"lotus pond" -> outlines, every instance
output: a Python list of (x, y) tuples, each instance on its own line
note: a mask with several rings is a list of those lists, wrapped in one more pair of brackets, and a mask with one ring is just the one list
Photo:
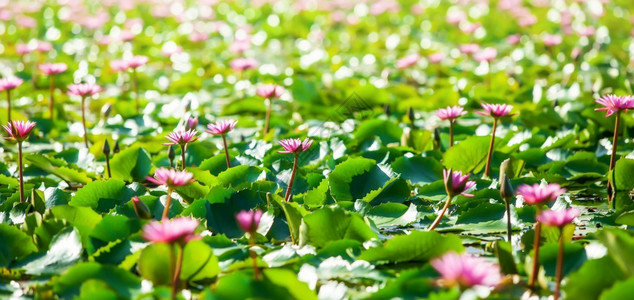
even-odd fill
[(628, 299), (634, 287), (634, 203), (631, 196), (634, 185), (634, 100), (632, 88), (634, 57), (634, 4), (629, 0), (265, 0), (243, 1), (197, 0), (0, 0), (0, 122), (3, 126), (0, 156), (0, 299)]

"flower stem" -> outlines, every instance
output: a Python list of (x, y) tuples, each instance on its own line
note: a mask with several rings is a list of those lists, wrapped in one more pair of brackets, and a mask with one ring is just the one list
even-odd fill
[(8, 90), (6, 91), (7, 97), (8, 113), (8, 122), (11, 122), (11, 104), (10, 91)]
[(227, 169), (231, 168), (230, 158), (229, 156), (227, 143), (226, 138), (226, 134), (222, 134), (223, 144), (226, 161)]
[(84, 143), (86, 148), (89, 148), (87, 136), (87, 130), (85, 116), (85, 97), (82, 96), (81, 103), (81, 112), (83, 129), (84, 133), (83, 132), (83, 137)]
[(437, 227), (448, 208), (449, 207), (453, 197), (449, 196), (447, 196), (447, 200), (444, 205), (440, 213), (428, 229), (428, 231), (432, 231)]
[(171, 193), (172, 195), (172, 188), (170, 187), (168, 187), (167, 196), (162, 216), (162, 220), (166, 220), (170, 218), (168, 217), (171, 204), (172, 200)]
[(139, 114), (140, 112), (139, 96), (138, 85), (138, 81), (137, 77), (136, 68), (132, 68), (133, 86), (135, 95), (135, 99), (136, 113)]
[(617, 112), (615, 119), (615, 125), (613, 138), (612, 145), (612, 149), (610, 161), (609, 168), (610, 171), (614, 169), (615, 165), (616, 156), (616, 152), (618, 139), (618, 134), (620, 122), (621, 113)]
[(182, 161), (181, 170), (185, 170), (186, 164), (186, 151), (187, 145), (185, 144), (183, 145), (181, 145), (181, 159)]
[(512, 230), (511, 215), (510, 204), (510, 200), (505, 200), (506, 211), (507, 217), (507, 237), (508, 241), (511, 245), (512, 247)]
[[(173, 276), (172, 285), (172, 299), (176, 299), (177, 294), (179, 290), (180, 276), (182, 265), (184, 254), (184, 248), (177, 244), (176, 249), (176, 251), (178, 251), (176, 263)], [(172, 251), (174, 251), (174, 249), (172, 246)]]
[(298, 161), (298, 154), (294, 154), (294, 158), (293, 167), (291, 175), (287, 189), (285, 195), (284, 199), (285, 201), (289, 201), (291, 194), (292, 187), (296, 173), (297, 169)]
[(492, 131), (491, 136), (491, 138), (488, 152), (486, 166), (484, 175), (486, 176), (484, 177), (489, 177), (490, 173), (490, 167), (493, 150), (495, 141), (495, 137), (497, 126), (498, 118), (494, 118)]
[(554, 298), (555, 300), (559, 299), (560, 295), (561, 285), (563, 267), (564, 257), (564, 247), (563, 230), (564, 229), (560, 228), (559, 247), (558, 251), (558, 255), (556, 271), (556, 285), (554, 294)]
[(450, 144), (449, 145), (450, 149), (453, 145), (454, 143), (454, 134), (453, 132), (454, 120), (450, 120), (449, 129)]
[(108, 178), (111, 178), (111, 170), (110, 165), (109, 156), (107, 153), (105, 156), (106, 164), (106, 166)]
[(533, 251), (534, 252), (533, 256), (533, 260), (532, 271), (531, 276), (529, 282), (529, 288), (533, 288), (535, 284), (539, 270), (539, 265), (538, 261), (539, 255), (540, 237), (541, 233), (541, 223), (536, 221), (535, 228)]
[(49, 90), (50, 94), (49, 99), (49, 110), (50, 120), (52, 121), (54, 118), (54, 111), (53, 113), (54, 107), (54, 75), (50, 75), (50, 85)]
[(252, 249), (255, 245), (255, 233), (249, 233), (249, 238), (250, 250), (250, 256), (252, 260), (253, 266), (254, 276), (255, 280), (260, 280), (260, 275), (259, 270), (257, 264), (257, 255), (253, 249)]
[(22, 142), (18, 142), (18, 156), (19, 176), (19, 183), (20, 199), (20, 203), (24, 202), (24, 192), (23, 171), (22, 150)]
[(268, 134), (269, 130), (269, 126), (271, 113), (272, 109), (272, 99), (268, 98), (266, 100), (267, 105), (265, 118), (265, 122), (264, 135)]

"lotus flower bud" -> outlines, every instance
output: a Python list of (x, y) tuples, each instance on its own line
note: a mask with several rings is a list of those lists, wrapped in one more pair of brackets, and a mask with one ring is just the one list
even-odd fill
[(152, 218), (152, 214), (146, 204), (142, 201), (136, 196), (135, 196), (131, 199), (133, 206), (134, 210), (137, 216), (142, 219), (150, 219)]

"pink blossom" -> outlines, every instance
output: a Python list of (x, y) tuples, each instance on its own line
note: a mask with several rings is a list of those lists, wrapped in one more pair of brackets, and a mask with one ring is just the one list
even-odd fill
[(51, 43), (44, 41), (38, 41), (36, 45), (36, 50), (40, 52), (47, 52), (51, 50), (52, 50), (53, 46)]
[(208, 124), (207, 126), (208, 130), (206, 130), (206, 132), (214, 135), (222, 135), (226, 134), (235, 128), (237, 121), (233, 120), (223, 120), (219, 121), (214, 124)]
[(188, 217), (180, 217), (171, 220), (153, 221), (147, 224), (143, 228), (143, 238), (151, 242), (158, 243), (178, 243), (183, 244), (201, 237), (194, 233), (199, 224), (198, 220)]
[(595, 111), (606, 111), (606, 117), (608, 117), (615, 113), (623, 111), (627, 112), (627, 110), (634, 107), (634, 97), (630, 96), (617, 96), (612, 94), (608, 94), (603, 96), (595, 101), (597, 103), (604, 106), (600, 108), (595, 109)]
[(126, 71), (129, 67), (128, 61), (127, 61), (123, 59), (116, 59), (118, 60), (113, 60), (110, 62), (110, 66), (113, 70), (118, 72), (121, 71)]
[(246, 38), (244, 39), (239, 39), (234, 41), (230, 46), (229, 50), (234, 53), (239, 53), (243, 52), (247, 50), (251, 47), (251, 43), (250, 39)]
[(474, 194), (466, 193), (476, 185), (475, 181), (469, 181), (469, 174), (463, 175), (461, 171), (455, 171), (444, 169), (443, 172), (443, 179), (446, 191), (449, 197), (453, 197), (457, 195), (461, 195), (467, 197), (473, 197)]
[(243, 231), (253, 234), (257, 231), (263, 213), (261, 210), (249, 211), (242, 210), (236, 215), (236, 219), (239, 225)]
[(545, 210), (539, 213), (536, 217), (537, 221), (547, 226), (562, 227), (573, 222), (575, 218), (577, 218), (581, 213), (577, 209), (573, 208), (558, 211), (550, 210)]
[(37, 123), (29, 121), (14, 120), (7, 123), (7, 125), (2, 125), (2, 126), (8, 135), (5, 139), (11, 141), (17, 142), (21, 142), (27, 139), (33, 129)]
[(480, 23), (463, 23), (460, 27), (461, 31), (465, 33), (470, 34), (474, 32), (483, 25), (479, 24)]
[(67, 65), (64, 63), (46, 63), (38, 66), (39, 68), (44, 74), (49, 75), (59, 74), (65, 72), (67, 69)]
[(23, 82), (23, 80), (17, 77), (13, 76), (9, 77), (3, 78), (0, 79), (0, 91), (4, 91), (11, 90), (20, 86)]
[(130, 41), (134, 39), (135, 34), (129, 30), (121, 30), (119, 34), (119, 39), (124, 42)]
[(204, 41), (208, 39), (209, 37), (210, 36), (206, 33), (195, 31), (194, 31), (188, 37), (191, 42), (196, 43)]
[(134, 56), (130, 58), (126, 59), (127, 65), (131, 68), (136, 68), (146, 64), (149, 60), (150, 59), (146, 56), (140, 55), (138, 56)]
[(413, 65), (417, 63), (420, 58), (419, 54), (414, 53), (409, 55), (402, 58), (397, 61), (396, 65), (398, 69), (404, 69)]
[(461, 116), (466, 114), (467, 113), (462, 106), (457, 105), (455, 106), (449, 106), (445, 108), (437, 109), (436, 114), (440, 119), (445, 120), (454, 120)]
[(448, 12), (446, 15), (446, 22), (452, 25), (456, 25), (460, 23), (462, 21), (467, 19), (467, 16), (465, 12), (461, 11), (451, 11), (453, 12)]
[(509, 115), (510, 111), (512, 110), (513, 106), (505, 104), (494, 104), (482, 103), (481, 105), (484, 110), (485, 111), (474, 111), (477, 113), (484, 116), (490, 116), (496, 118), (502, 117), (508, 115)]
[(519, 43), (521, 38), (522, 37), (518, 34), (514, 34), (507, 37), (506, 41), (508, 44), (515, 45)]
[(588, 26), (583, 28), (579, 31), (579, 35), (582, 36), (587, 37), (592, 36), (595, 34), (596, 30), (594, 26)]
[(178, 171), (173, 169), (163, 168), (158, 168), (155, 172), (154, 177), (147, 176), (146, 179), (151, 182), (158, 185), (165, 185), (171, 188), (187, 185), (194, 182), (193, 175), (192, 173), (185, 171)]
[(250, 58), (236, 58), (231, 61), (230, 64), (231, 69), (237, 71), (242, 71), (247, 69), (251, 69), (256, 68), (258, 64), (257, 60)]
[(543, 185), (535, 184), (531, 186), (526, 184), (520, 185), (517, 189), (517, 194), (521, 196), (527, 204), (534, 205), (544, 204), (553, 201), (567, 190), (561, 188), (560, 184), (552, 183), (547, 185)]
[(16, 18), (16, 22), (18, 25), (19, 26), (25, 28), (35, 28), (37, 25), (37, 21), (34, 19), (30, 17), (26, 16), (20, 16)]
[(301, 152), (306, 151), (311, 145), (313, 141), (313, 140), (306, 138), (303, 141), (297, 138), (295, 139), (284, 139), (278, 142), (284, 149), (284, 151), (278, 151), (278, 153), (281, 153), (285, 154), (290, 153), (297, 154)]
[(196, 117), (190, 117), (187, 121), (187, 128), (190, 129), (195, 129), (197, 126), (199, 122), (198, 118)]
[(80, 84), (72, 84), (68, 86), (68, 94), (70, 95), (81, 96), (81, 97), (88, 96), (92, 96), (98, 93), (102, 90), (100, 86), (95, 84), (87, 83), (84, 83)]
[(163, 145), (185, 145), (192, 142), (196, 141), (198, 138), (198, 136), (196, 136), (197, 132), (196, 130), (192, 129), (185, 131), (176, 131), (172, 132), (165, 137), (171, 142), (163, 143)]
[(488, 47), (479, 51), (474, 54), (474, 59), (479, 62), (488, 61), (486, 62), (491, 62), (497, 56), (497, 52), (496, 48)]
[(473, 43), (469, 44), (464, 44), (459, 46), (459, 50), (464, 54), (470, 55), (478, 51), (480, 48), (478, 44), (474, 44)]
[(170, 57), (175, 54), (177, 54), (183, 52), (183, 48), (180, 46), (173, 44), (166, 44), (162, 46), (161, 53), (163, 56)]
[(484, 259), (466, 254), (458, 254), (454, 252), (448, 252), (441, 257), (431, 260), (430, 263), (435, 270), (442, 276), (442, 284), (446, 286), (453, 286), (457, 285), (464, 288), (479, 286), (495, 287), (501, 282), (502, 276), (500, 270), (499, 265), (488, 262)]
[(528, 27), (533, 25), (537, 23), (537, 18), (535, 15), (529, 14), (528, 15), (522, 16), (522, 17), (518, 19), (518, 25), (521, 27)]
[(556, 35), (548, 34), (544, 36), (543, 41), (544, 45), (548, 47), (550, 47), (558, 45), (562, 43), (562, 38), (560, 35)]
[(438, 63), (442, 62), (445, 58), (445, 53), (441, 52), (436, 52), (438, 53), (433, 53), (428, 56), (428, 61), (431, 63)]
[(32, 51), (31, 47), (27, 44), (24, 44), (20, 43), (15, 45), (15, 50), (18, 55), (22, 55), (30, 53)]
[(270, 99), (273, 98), (278, 98), (283, 94), (284, 90), (285, 89), (281, 86), (273, 84), (264, 84), (258, 86), (256, 93), (259, 96)]

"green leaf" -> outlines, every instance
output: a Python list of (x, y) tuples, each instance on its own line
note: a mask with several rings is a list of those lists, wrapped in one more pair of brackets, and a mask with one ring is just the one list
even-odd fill
[(369, 209), (368, 216), (378, 227), (389, 226), (405, 226), (417, 221), (418, 213), (415, 205), (411, 204), (408, 206), (398, 203), (384, 203)]
[(112, 178), (119, 179), (129, 182), (134, 181), (144, 181), (152, 166), (152, 161), (148, 152), (143, 148), (137, 146), (133, 146), (122, 151), (113, 156), (110, 162)]
[(468, 173), (477, 173), (483, 169), (487, 155), (490, 141), (490, 137), (482, 136), (472, 136), (464, 140), (447, 150), (443, 156), (443, 163), (446, 168), (449, 169), (457, 170)]
[(330, 242), (344, 239), (348, 239), (360, 241), (366, 241), (373, 238), (377, 238), (377, 236), (359, 214), (349, 212), (338, 206), (322, 208), (304, 216), (305, 231), (300, 236), (300, 244), (304, 244), (307, 242), (319, 248), (326, 246)]
[(76, 207), (90, 207), (95, 210), (103, 213), (108, 211), (117, 205), (125, 203), (134, 195), (134, 191), (126, 187), (123, 181), (116, 179), (110, 179), (105, 181), (101, 180), (92, 182), (79, 189), (71, 200), (69, 204)]
[(44, 274), (57, 274), (61, 273), (74, 264), (81, 258), (82, 249), (83, 250), (78, 231), (71, 227), (67, 227), (52, 238), (50, 249), (47, 252), (39, 254), (21, 262), (20, 268), (25, 269), (27, 274), (39, 275)]
[(498, 259), (498, 262), (501, 269), (502, 273), (507, 274), (518, 274), (517, 267), (513, 256), (512, 245), (507, 241), (496, 241), (494, 244), (494, 253)]
[(172, 281), (173, 268), (171, 261), (173, 257), (171, 245), (163, 243), (157, 243), (155, 244), (150, 244), (141, 251), (137, 266), (139, 274), (145, 279), (149, 280), (156, 285), (170, 285)]
[(362, 122), (354, 133), (355, 140), (360, 143), (372, 138), (377, 137), (381, 140), (384, 145), (391, 143), (399, 142), (403, 131), (398, 125), (393, 122), (388, 120), (377, 119), (373, 119)]
[(612, 230), (604, 230), (597, 232), (597, 236), (600, 242), (605, 245), (608, 250), (608, 254), (612, 257), (614, 261), (624, 273), (634, 277), (634, 258), (631, 253), (634, 253), (634, 240), (627, 231), (614, 229)]
[(424, 262), (440, 256), (449, 251), (461, 252), (465, 251), (461, 240), (458, 236), (451, 234), (442, 235), (437, 232), (417, 231), (413, 231), (408, 235), (399, 235), (389, 240), (382, 246), (367, 249), (362, 252), (358, 259), (373, 262), (400, 262), (415, 261)]
[(401, 177), (411, 181), (414, 184), (422, 183), (423, 184), (427, 184), (442, 179), (442, 173), (443, 167), (436, 159), (429, 157), (416, 156), (410, 157), (403, 156), (396, 159), (392, 164), (393, 171), (401, 174)]
[(259, 178), (263, 171), (261, 168), (253, 166), (243, 165), (239, 165), (231, 168), (218, 174), (218, 179), (221, 185), (225, 187), (231, 187), (235, 189), (239, 189), (243, 188), (247, 186), (246, 184), (253, 182)]
[(20, 230), (5, 223), (0, 223), (0, 267), (6, 267), (13, 259), (19, 259), (37, 251), (37, 249), (30, 237)]
[(52, 282), (53, 286), (53, 290), (61, 299), (71, 299), (80, 295), (80, 289), (83, 283), (91, 279), (95, 279), (105, 282), (110, 289), (115, 290), (117, 295), (128, 299), (135, 298), (140, 294), (141, 284), (141, 279), (129, 272), (113, 266), (103, 265), (96, 263), (81, 263), (74, 266), (61, 276), (53, 278)]
[(201, 241), (193, 241), (186, 243), (182, 269), (180, 277), (181, 279), (189, 282), (213, 279), (220, 273), (220, 268), (218, 264), (218, 258), (214, 255), (212, 250), (209, 245)]
[(625, 299), (630, 298), (632, 294), (632, 290), (634, 290), (634, 278), (631, 278), (625, 281), (618, 282), (609, 289), (604, 291), (600, 296), (599, 300)]
[(52, 163), (50, 159), (42, 155), (36, 154), (25, 155), (25, 160), (35, 167), (39, 168), (48, 173), (56, 176), (69, 183), (75, 182), (85, 184), (92, 181), (86, 174), (73, 169), (69, 168), (65, 166), (57, 166)]
[(634, 180), (631, 179), (634, 178), (634, 159), (624, 159), (617, 160), (614, 169), (610, 174), (609, 178), (612, 183), (615, 190), (620, 191), (631, 191), (634, 187)]
[[(564, 250), (564, 255), (563, 276), (565, 276), (571, 272), (580, 268), (587, 259), (585, 249), (582, 244), (572, 243), (565, 243)], [(539, 263), (544, 266), (547, 276), (555, 276), (555, 272), (557, 263), (557, 258), (559, 246), (557, 243), (551, 243), (541, 247), (539, 253)]]
[(141, 229), (141, 225), (138, 219), (128, 219), (127, 217), (118, 215), (105, 215), (101, 221), (96, 225), (90, 234), (90, 243), (87, 247), (88, 254), (92, 254), (100, 248), (105, 246), (114, 241), (126, 239), (132, 233), (138, 232)]
[(331, 193), (337, 201), (352, 201), (357, 199), (361, 199), (371, 192), (382, 188), (391, 177), (379, 168), (374, 160), (360, 157), (352, 157), (337, 165), (328, 177)]
[(563, 287), (567, 299), (574, 299), (589, 300), (598, 299), (602, 292), (610, 287), (616, 282), (625, 279), (626, 275), (621, 270), (615, 261), (609, 256), (605, 256), (599, 259), (591, 260), (586, 261), (579, 270), (570, 274)]

